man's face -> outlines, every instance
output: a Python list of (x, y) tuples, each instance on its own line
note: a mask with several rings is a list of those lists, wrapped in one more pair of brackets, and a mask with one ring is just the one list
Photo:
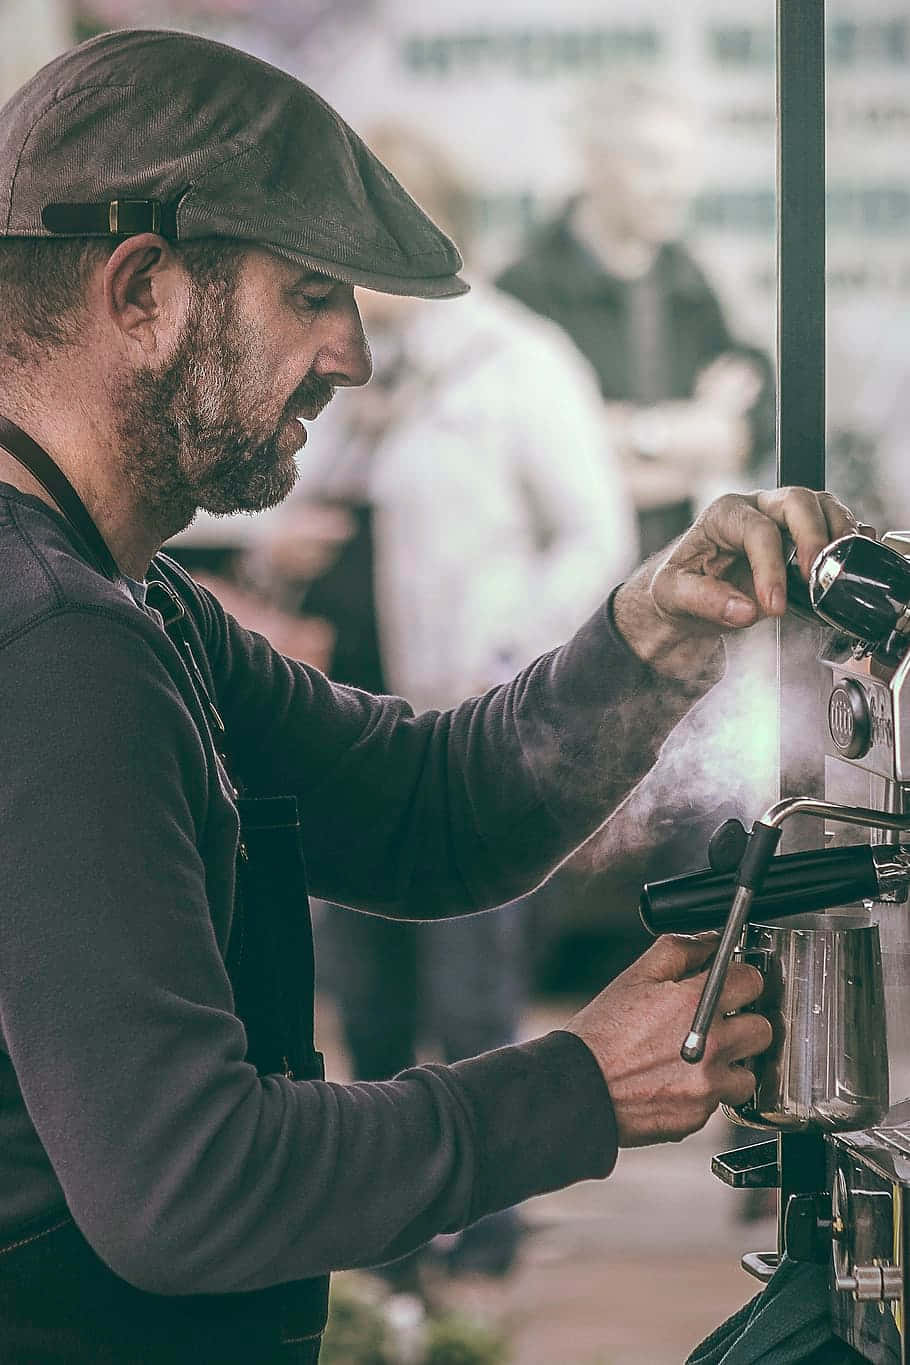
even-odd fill
[(669, 110), (654, 110), (629, 119), (622, 129), (622, 134), (603, 141), (593, 135), (586, 147), (590, 199), (605, 227), (623, 237), (658, 244), (677, 238), (684, 228), (687, 211), (700, 178), (699, 151), (695, 130), (685, 118)]
[(198, 287), (193, 284), (186, 323), (167, 361), (135, 372), (118, 393), (121, 444), (127, 476), (146, 505), (168, 518), (186, 521), (200, 508), (215, 514), (258, 511), (278, 503), (289, 493), (297, 477), (294, 455), (307, 439), (299, 418), (313, 419), (330, 399), (336, 386), (366, 383), (372, 367), (352, 288), (303, 270), (264, 251), (252, 250), (244, 258), (235, 279)]

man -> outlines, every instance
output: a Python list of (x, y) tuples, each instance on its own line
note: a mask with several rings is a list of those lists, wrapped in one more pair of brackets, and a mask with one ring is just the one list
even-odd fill
[(371, 366), (354, 298), (354, 286), (440, 297), (462, 292), (458, 253), (332, 110), (290, 77), (230, 49), (178, 33), (118, 32), (63, 54), (15, 95), (0, 119), (3, 338), (0, 476), (3, 912), (0, 918), (0, 1330), (4, 1361), (275, 1362), (316, 1360), (329, 1269), (380, 1263), (520, 1199), (610, 1171), (618, 1146), (676, 1138), (701, 1126), (720, 1100), (745, 1100), (750, 1078), (739, 1062), (768, 1046), (771, 1028), (760, 1015), (736, 1012), (759, 995), (760, 977), (744, 964), (731, 970), (704, 1064), (687, 1068), (677, 1056), (712, 945), (682, 938), (663, 940), (558, 1032), (451, 1066), (416, 1067), (391, 1081), (342, 1086), (324, 1082), (312, 1036), (312, 965), (300, 836), (314, 893), (377, 914), (439, 916), (495, 906), (525, 891), (607, 816), (652, 761), (664, 734), (719, 674), (719, 635), (785, 609), (779, 525), (794, 535), (803, 564), (854, 520), (832, 497), (793, 490), (717, 502), (663, 562), (643, 568), (568, 643), (480, 699), (415, 718), (403, 702), (337, 686), (243, 630), (156, 549), (201, 507), (217, 513), (264, 508), (289, 492), (304, 428), (338, 387), (366, 382)]
[(587, 98), (579, 117), (579, 148), (585, 176), (584, 189), (556, 220), (546, 225), (524, 254), (498, 277), (499, 286), (562, 325), (597, 370), (610, 419), (610, 433), (623, 459), (629, 486), (637, 506), (642, 552), (647, 555), (664, 546), (688, 525), (695, 505), (704, 506), (706, 489), (735, 486), (774, 446), (774, 401), (770, 365), (763, 353), (734, 339), (713, 288), (681, 239), (698, 178), (699, 147), (693, 109), (665, 85), (638, 79), (614, 82)]

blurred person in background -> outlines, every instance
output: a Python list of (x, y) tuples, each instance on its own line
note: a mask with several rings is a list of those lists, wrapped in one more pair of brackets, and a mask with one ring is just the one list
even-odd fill
[[(418, 709), (447, 709), (466, 696), (485, 692), (575, 629), (597, 604), (604, 582), (620, 578), (637, 559), (634, 520), (590, 366), (560, 329), (491, 287), (476, 284), (457, 310), (400, 296), (365, 293), (359, 301), (375, 361), (372, 383), (323, 415), (318, 437), (301, 461), (297, 490), (272, 528), (266, 549), (272, 570), (282, 581), (301, 585), (305, 613), (329, 621), (336, 642), (327, 670), (337, 681), (408, 696)], [(415, 1062), (419, 1043), (432, 1046), (450, 1063), (515, 1041), (527, 990), (522, 903), (505, 912), (437, 923), (406, 924), (329, 909), (317, 923), (317, 935), (338, 967), (333, 982), (355, 1078), (375, 1080), (391, 1077)], [(400, 124), (388, 122), (369, 130), (369, 144), (437, 223), (464, 245), (470, 232), (466, 183), (440, 146)], [(520, 1228), (512, 1209), (468, 1229), (445, 1254), (449, 1269), (498, 1274), (511, 1268)], [(416, 1281), (417, 1263), (392, 1266), (387, 1274), (398, 1286)]]
[(523, 254), (498, 277), (499, 286), (563, 326), (596, 369), (638, 515), (642, 553), (646, 555), (666, 545), (689, 524), (694, 510), (719, 491), (741, 487), (745, 475), (774, 445), (774, 406), (771, 367), (763, 352), (735, 341), (714, 290), (681, 239), (699, 178), (698, 124), (690, 104), (673, 91), (641, 79), (615, 83), (588, 97), (579, 112), (578, 135), (585, 177), (584, 188), (556, 220), (545, 226)]

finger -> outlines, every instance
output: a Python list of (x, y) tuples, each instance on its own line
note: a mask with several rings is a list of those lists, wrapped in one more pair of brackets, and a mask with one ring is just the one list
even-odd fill
[(877, 539), (878, 534), (876, 528), (868, 524), (860, 522), (858, 526), (858, 530), (862, 535), (872, 539)]
[(760, 608), (747, 596), (723, 580), (709, 574), (693, 573), (682, 569), (669, 561), (655, 573), (652, 585), (652, 595), (659, 608), (671, 616), (684, 615), (705, 621), (723, 629), (747, 627), (755, 623), (761, 614)]
[(645, 977), (653, 981), (678, 981), (698, 971), (716, 951), (718, 938), (716, 934), (702, 936), (662, 935), (638, 960), (633, 966)]
[[(779, 526), (786, 524), (781, 510), (779, 521), (758, 508), (761, 499), (772, 495), (758, 493), (753, 498), (737, 497), (721, 498), (708, 509), (704, 517), (704, 529), (717, 545), (747, 558), (752, 576), (755, 595), (763, 611), (769, 615), (781, 615), (786, 607), (786, 569)], [(826, 525), (816, 502), (815, 506), (821, 524)]]
[(796, 546), (798, 561), (804, 577), (808, 579), (811, 566), (818, 553), (834, 539), (857, 529), (857, 521), (845, 506), (831, 494), (814, 492), (805, 488), (787, 487), (778, 490), (759, 492), (756, 498), (756, 507), (779, 526), (785, 528)]
[(759, 510), (745, 503), (740, 512), (742, 527), (742, 549), (749, 563), (753, 581), (753, 588), (756, 598), (767, 615), (782, 615), (786, 608), (786, 566), (779, 526)]
[(718, 1002), (718, 1011), (722, 1013), (741, 1009), (759, 999), (764, 989), (765, 981), (761, 973), (755, 966), (734, 962), (729, 967), (723, 989)]
[(769, 1047), (773, 1039), (773, 1030), (768, 1020), (761, 1014), (749, 1012), (717, 1020), (710, 1032), (710, 1056), (730, 1062), (740, 1061), (759, 1055)]
[(751, 1100), (755, 1092), (755, 1078), (749, 1068), (739, 1065), (732, 1065), (725, 1068), (717, 1087), (717, 1091), (719, 1102), (735, 1106), (746, 1104)]

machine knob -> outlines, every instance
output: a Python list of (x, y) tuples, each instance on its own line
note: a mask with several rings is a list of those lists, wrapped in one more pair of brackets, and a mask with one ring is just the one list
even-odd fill
[(828, 709), (828, 722), (830, 735), (837, 750), (845, 758), (854, 759), (862, 757), (870, 750), (872, 741), (872, 726), (869, 705), (864, 691), (861, 686), (851, 679), (844, 679), (835, 686), (829, 698)]
[(805, 1193), (791, 1196), (787, 1202), (784, 1223), (784, 1243), (788, 1257), (794, 1261), (823, 1263), (830, 1257), (832, 1232), (832, 1219), (828, 1214), (826, 1196), (818, 1194)]
[(903, 1281), (901, 1268), (887, 1262), (882, 1264), (854, 1265), (850, 1274), (836, 1277), (835, 1284), (838, 1291), (852, 1293), (855, 1301), (885, 1301), (898, 1300), (902, 1297)]

